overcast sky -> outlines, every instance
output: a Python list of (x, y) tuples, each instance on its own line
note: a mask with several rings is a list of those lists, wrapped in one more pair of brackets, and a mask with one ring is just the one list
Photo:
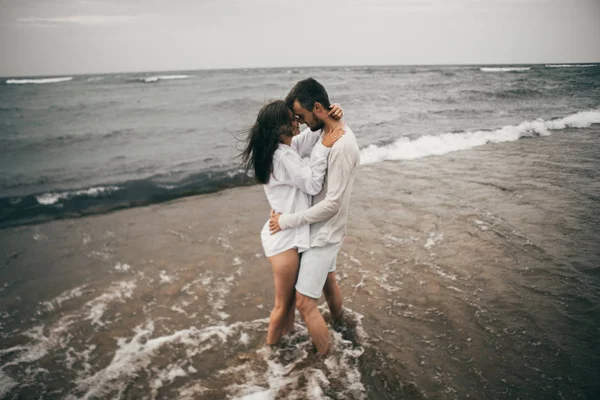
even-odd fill
[(483, 64), (600, 62), (600, 0), (299, 0), (295, 2), (280, 0), (147, 0), (0, 0), (0, 76), (51, 75), (137, 71), (294, 66), (435, 64)]

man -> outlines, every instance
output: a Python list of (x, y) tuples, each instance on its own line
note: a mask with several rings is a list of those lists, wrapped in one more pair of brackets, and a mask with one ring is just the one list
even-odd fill
[(329, 336), (326, 324), (317, 307), (317, 302), (324, 291), (334, 322), (341, 317), (342, 309), (341, 293), (335, 275), (337, 254), (345, 238), (350, 198), (356, 171), (360, 163), (360, 154), (357, 141), (352, 131), (344, 123), (328, 115), (330, 104), (328, 95), (324, 87), (314, 79), (308, 78), (297, 83), (286, 98), (286, 103), (292, 108), (300, 123), (305, 123), (313, 131), (321, 130), (323, 136), (338, 126), (343, 127), (345, 134), (333, 145), (328, 158), (328, 169), (322, 191), (313, 198), (313, 206), (302, 212), (290, 214), (279, 214), (272, 212), (270, 223), (271, 234), (284, 229), (310, 224), (311, 238), (311, 248), (302, 254), (296, 288), (296, 306), (303, 318), (319, 354), (327, 353), (329, 346)]

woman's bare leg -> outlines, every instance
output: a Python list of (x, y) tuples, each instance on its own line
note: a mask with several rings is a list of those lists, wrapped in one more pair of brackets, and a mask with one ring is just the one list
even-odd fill
[(270, 316), (267, 338), (267, 344), (272, 345), (277, 343), (280, 339), (286, 326), (289, 322), (289, 309), (294, 307), (294, 302), (295, 286), (299, 265), (299, 257), (296, 249), (291, 249), (269, 258), (272, 266), (274, 276), (275, 296), (275, 304)]

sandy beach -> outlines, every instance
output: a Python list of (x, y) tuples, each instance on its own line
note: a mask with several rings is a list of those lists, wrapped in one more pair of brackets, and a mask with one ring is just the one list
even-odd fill
[(361, 166), (356, 180), (347, 237), (338, 259), (338, 274), (349, 321), (350, 335), (332, 331), (333, 348), (328, 358), (317, 358), (299, 318), (296, 333), (273, 350), (263, 346), (274, 291), (269, 264), (262, 254), (259, 232), (270, 211), (261, 186), (242, 187), (140, 208), (0, 230), (0, 398), (174, 398), (205, 399), (228, 398), (320, 398), (553, 399), (594, 398), (600, 388), (600, 339), (600, 131), (597, 125), (584, 129), (567, 129), (549, 136), (488, 145), (436, 157)]

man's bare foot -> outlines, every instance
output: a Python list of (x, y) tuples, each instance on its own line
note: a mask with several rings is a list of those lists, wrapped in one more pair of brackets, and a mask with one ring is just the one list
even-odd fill
[(355, 344), (357, 343), (356, 330), (356, 321), (354, 321), (350, 318), (347, 318), (343, 312), (336, 320), (331, 323), (333, 330), (337, 331), (337, 332), (341, 333), (343, 339), (350, 341)]

